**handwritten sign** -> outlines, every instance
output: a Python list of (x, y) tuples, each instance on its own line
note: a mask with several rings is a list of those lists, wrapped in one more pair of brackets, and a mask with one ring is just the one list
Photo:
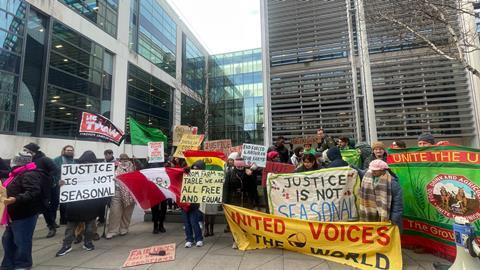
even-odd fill
[(204, 144), (204, 150), (209, 151), (214, 151), (226, 153), (224, 154), (227, 155), (230, 153), (229, 150), (232, 146), (232, 143), (230, 139), (227, 139), (223, 140), (219, 140), (205, 141)]
[(148, 142), (148, 162), (151, 163), (155, 163), (164, 162), (164, 146), (163, 142)]
[(175, 260), (176, 243), (170, 243), (172, 244), (154, 246), (146, 248), (140, 249), (131, 250), (129, 255), (123, 266), (124, 268), (129, 267), (141, 265), (157, 263), (171, 261)]
[(267, 192), (269, 200), (270, 208), (273, 214), (286, 217), (328, 222), (337, 221), (346, 221), (358, 219), (358, 215), (355, 202), (354, 188), (359, 179), (356, 171), (348, 167), (333, 168), (300, 173), (284, 174), (269, 174), (267, 180)]
[(64, 203), (78, 201), (94, 199), (114, 196), (115, 192), (114, 173), (115, 167), (115, 163), (92, 163), (88, 164), (63, 164), (61, 170), (61, 179), (65, 184), (60, 187), (60, 203)]
[(0, 186), (0, 218), (3, 217), (4, 211), (6, 211), (6, 207), (4, 203), (4, 200), (8, 198), (6, 188), (1, 185)]
[(234, 146), (229, 148), (229, 154), (232, 153), (236, 152), (240, 154), (242, 153), (242, 145), (238, 145), (240, 146)]
[(311, 136), (307, 137), (301, 137), (293, 138), (291, 141), (292, 144), (296, 145), (313, 144), (317, 143), (317, 137)]
[(198, 127), (191, 127), (183, 125), (176, 125), (174, 129), (172, 141), (173, 146), (177, 146), (179, 145), (183, 135), (186, 134), (190, 134), (194, 135), (197, 134), (198, 130)]
[(266, 165), (267, 148), (266, 146), (250, 144), (243, 144), (242, 151), (242, 156), (248, 166), (249, 164), (250, 166), (254, 164), (258, 167), (265, 167)]
[(203, 170), (191, 170), (189, 175), (183, 177), (183, 183), (181, 193), (181, 202), (196, 203), (218, 204), (222, 203), (223, 185), (225, 176), (223, 171)]
[(204, 138), (204, 135), (200, 135), (184, 134), (181, 139), (180, 143), (177, 147), (176, 151), (173, 156), (176, 157), (181, 158), (185, 158), (183, 154), (183, 151), (190, 150), (199, 150), (202, 142)]

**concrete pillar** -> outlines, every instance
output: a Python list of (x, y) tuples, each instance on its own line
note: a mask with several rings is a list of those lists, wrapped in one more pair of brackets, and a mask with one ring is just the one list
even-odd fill
[(270, 67), (268, 27), (268, 10), (267, 6), (268, 4), (267, 0), (261, 0), (261, 28), (262, 50), (263, 87), (264, 114), (264, 145), (269, 146), (272, 142), (272, 125), (271, 100), (270, 77)]

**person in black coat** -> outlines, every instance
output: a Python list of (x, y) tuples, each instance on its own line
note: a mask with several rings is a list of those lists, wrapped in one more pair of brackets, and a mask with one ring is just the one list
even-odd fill
[(332, 147), (334, 148), (330, 148), (327, 152), (327, 156), (330, 161), (330, 162), (327, 166), (327, 168), (341, 167), (348, 166), (348, 163), (342, 159), (341, 153), (339, 148), (337, 147)]
[(2, 218), (2, 224), (6, 226), (2, 239), (4, 254), (1, 269), (30, 269), (32, 266), (32, 239), (38, 216), (42, 203), (42, 172), (36, 169), (36, 165), (32, 162), (32, 156), (28, 153), (20, 153), (12, 159), (12, 171), (9, 177), (3, 184), (6, 188), (7, 197), (4, 201), (6, 208), (6, 213)]
[[(97, 198), (99, 199), (94, 199), (71, 202), (65, 204), (66, 212), (67, 226), (65, 232), (65, 236), (62, 248), (57, 252), (56, 256), (63, 256), (72, 250), (71, 246), (75, 238), (75, 230), (81, 223), (85, 223), (84, 242), (83, 248), (88, 251), (92, 250), (95, 248), (92, 242), (94, 234), (94, 230), (96, 219), (105, 207), (108, 198)], [(97, 159), (95, 155), (92, 151), (85, 151), (78, 160), (77, 164), (97, 163)]]
[(280, 161), (282, 163), (289, 163), (290, 157), (289, 149), (285, 147), (284, 141), (285, 141), (284, 137), (282, 136), (281, 136), (277, 138), (275, 145), (269, 148), (268, 152), (275, 151), (279, 153)]
[(302, 165), (295, 170), (295, 172), (303, 172), (319, 170), (321, 169), (321, 167), (318, 163), (316, 158), (313, 154), (309, 153), (305, 154), (304, 154), (302, 158)]
[[(30, 153), (33, 157), (33, 161), (36, 165), (38, 169), (44, 171), (45, 173), (42, 181), (46, 183), (50, 183), (50, 190), (48, 190), (49, 194), (47, 196), (48, 200), (45, 208), (42, 212), (48, 227), (49, 231), (46, 237), (48, 238), (52, 237), (56, 234), (56, 230), (59, 226), (56, 224), (54, 216), (50, 210), (50, 202), (59, 201), (55, 197), (53, 200), (50, 198), (59, 196), (58, 190), (54, 184), (53, 178), (57, 173), (58, 169), (53, 160), (49, 158), (42, 152), (37, 144), (33, 143), (30, 143), (24, 146), (24, 151)], [(52, 206), (55, 207), (55, 205)]]

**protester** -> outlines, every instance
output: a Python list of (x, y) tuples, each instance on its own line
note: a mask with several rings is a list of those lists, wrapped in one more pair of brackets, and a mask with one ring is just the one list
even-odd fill
[(388, 167), (387, 163), (378, 159), (371, 162), (368, 170), (364, 176), (361, 183), (359, 194), (360, 199), (359, 210), (360, 221), (374, 222), (378, 221), (383, 222), (389, 221), (392, 202), (392, 175), (387, 171)]
[(347, 150), (351, 148), (350, 145), (350, 139), (347, 137), (343, 136), (339, 138), (338, 144), (338, 148), (341, 150)]
[(394, 140), (396, 141), (393, 141), (390, 147), (392, 149), (405, 149), (406, 147), (406, 143), (404, 141), (398, 140)]
[(272, 151), (267, 153), (267, 161), (276, 162), (280, 162), (280, 157), (278, 152), (276, 151)]
[(390, 214), (390, 218), (393, 223), (399, 227), (401, 234), (403, 231), (403, 223), (402, 219), (403, 211), (403, 191), (400, 185), (398, 177), (389, 169), (387, 169), (388, 173), (392, 176), (391, 186), (392, 192), (392, 198)]
[(57, 173), (57, 167), (54, 162), (43, 153), (38, 145), (34, 143), (30, 143), (24, 146), (24, 151), (30, 153), (33, 157), (33, 161), (36, 165), (38, 169), (44, 171), (42, 181), (46, 183), (50, 183), (51, 189), (45, 192), (48, 200), (46, 207), (42, 210), (47, 226), (49, 230), (46, 237), (50, 238), (56, 235), (56, 229), (60, 226), (56, 224), (55, 217), (51, 215), (50, 206), (52, 200), (52, 196), (55, 197), (54, 201), (59, 199), (56, 199), (59, 195), (57, 187), (53, 185), (53, 178)]
[[(106, 200), (103, 198), (93, 199), (65, 203), (67, 224), (65, 231), (65, 236), (62, 247), (56, 254), (56, 256), (62, 256), (68, 253), (72, 250), (72, 244), (75, 239), (75, 229), (83, 222), (85, 223), (84, 242), (83, 248), (88, 251), (96, 249), (95, 248), (92, 242), (95, 233), (96, 219), (101, 211), (105, 209)], [(85, 151), (78, 160), (78, 164), (97, 163), (97, 159), (95, 155), (92, 151)]]
[(320, 167), (315, 156), (313, 154), (307, 153), (308, 154), (304, 154), (302, 160), (302, 165), (295, 170), (295, 172), (302, 172), (318, 170), (320, 169)]
[(8, 177), (10, 170), (10, 168), (6, 162), (1, 158), (0, 159), (0, 179), (3, 179)]
[(114, 150), (108, 149), (104, 151), (104, 162), (115, 162), (114, 153), (113, 155), (113, 151)]
[(322, 153), (330, 148), (335, 147), (335, 142), (330, 136), (326, 135), (323, 128), (321, 128), (317, 130), (317, 143), (316, 152), (318, 152)]
[(302, 162), (304, 148), (300, 146), (299, 146), (294, 149), (294, 153), (290, 159), (290, 163), (296, 167), (299, 168), (297, 167), (301, 166)]
[(373, 153), (365, 160), (363, 164), (363, 168), (364, 170), (368, 169), (370, 163), (374, 160), (378, 159), (382, 160), (386, 162), (387, 154), (385, 145), (381, 142), (374, 142), (371, 147), (372, 147)]
[[(203, 238), (201, 228), (199, 223), (201, 220), (201, 216), (202, 214), (199, 209), (199, 204), (194, 203), (188, 204), (179, 203), (179, 205), (182, 209), (182, 215), (184, 222), (185, 231), (186, 239), (185, 248), (191, 248), (195, 242), (196, 247), (203, 247)], [(200, 160), (195, 162), (190, 169), (199, 170), (205, 170), (206, 168), (205, 162)], [(185, 172), (189, 172), (188, 168)]]
[(304, 147), (304, 149), (303, 153), (306, 154), (311, 154), (315, 155), (316, 152), (315, 149), (312, 148), (312, 144), (308, 143), (305, 143), (303, 147)]
[[(38, 170), (35, 163), (32, 162), (32, 155), (29, 153), (20, 153), (11, 160), (12, 171), (8, 178), (3, 184), (6, 189), (7, 197), (4, 201), (6, 208), (2, 217), (1, 224), (6, 226), (2, 239), (3, 249), (4, 254), (1, 269), (29, 269), (33, 266), (32, 257), (32, 239), (39, 212), (43, 210), (43, 197), (45, 196), (42, 191), (44, 172)], [(47, 184), (46, 189), (51, 187)]]
[(417, 140), (418, 147), (425, 147), (434, 146), (435, 143), (435, 139), (433, 135), (428, 133), (424, 133), (419, 136)]
[(289, 150), (284, 146), (285, 138), (282, 136), (278, 136), (275, 145), (271, 147), (270, 148), (268, 152), (274, 151), (278, 152), (280, 160), (280, 162), (284, 163), (288, 163), (290, 157), (289, 152)]
[[(166, 215), (168, 202), (172, 200), (170, 199), (162, 201), (162, 202), (151, 207), (152, 220), (153, 224), (153, 229), (152, 234), (164, 233), (167, 231), (164, 227), (164, 222)], [(157, 168), (162, 167), (161, 164), (162, 163), (158, 163), (154, 162), (156, 163), (148, 163), (147, 168)], [(171, 166), (171, 162), (168, 162), (164, 164), (168, 166), (167, 167)]]
[[(54, 164), (57, 166), (57, 172), (53, 179), (55, 192), (52, 192), (51, 200), (49, 210), (50, 214), (53, 218), (53, 220), (56, 220), (56, 215), (59, 204), (59, 199), (60, 189), (59, 182), (61, 179), (61, 168), (63, 164), (75, 164), (74, 157), (74, 147), (70, 145), (67, 145), (62, 148), (61, 155), (53, 159)], [(67, 222), (65, 216), (65, 208), (64, 204), (60, 204), (60, 224), (65, 226)]]
[(327, 152), (327, 156), (330, 163), (328, 163), (327, 168), (339, 167), (348, 166), (348, 163), (342, 159), (341, 153), (339, 148), (337, 147), (331, 147)]
[[(108, 227), (108, 231), (106, 235), (106, 239), (110, 239), (117, 235), (125, 236), (128, 232), (132, 214), (135, 206), (135, 200), (131, 195), (128, 189), (120, 182), (116, 178), (115, 183), (115, 195), (112, 197), (110, 205), (110, 210)], [(135, 170), (133, 164), (130, 160), (127, 154), (121, 154), (119, 164), (115, 171), (115, 176), (121, 175)]]

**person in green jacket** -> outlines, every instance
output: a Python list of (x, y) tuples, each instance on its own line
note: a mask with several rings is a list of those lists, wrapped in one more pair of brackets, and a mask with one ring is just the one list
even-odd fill
[[(60, 189), (59, 182), (61, 179), (61, 168), (63, 164), (75, 164), (74, 156), (75, 152), (74, 151), (74, 147), (70, 145), (67, 145), (62, 148), (61, 155), (53, 159), (54, 164), (57, 166), (57, 174), (53, 178), (53, 185), (56, 191), (54, 195), (52, 193), (50, 207), (49, 211), (50, 211), (55, 221), (56, 219), (56, 215), (59, 205), (59, 199)], [(63, 225), (67, 224), (65, 213), (65, 208), (63, 204), (60, 207), (60, 224)]]

